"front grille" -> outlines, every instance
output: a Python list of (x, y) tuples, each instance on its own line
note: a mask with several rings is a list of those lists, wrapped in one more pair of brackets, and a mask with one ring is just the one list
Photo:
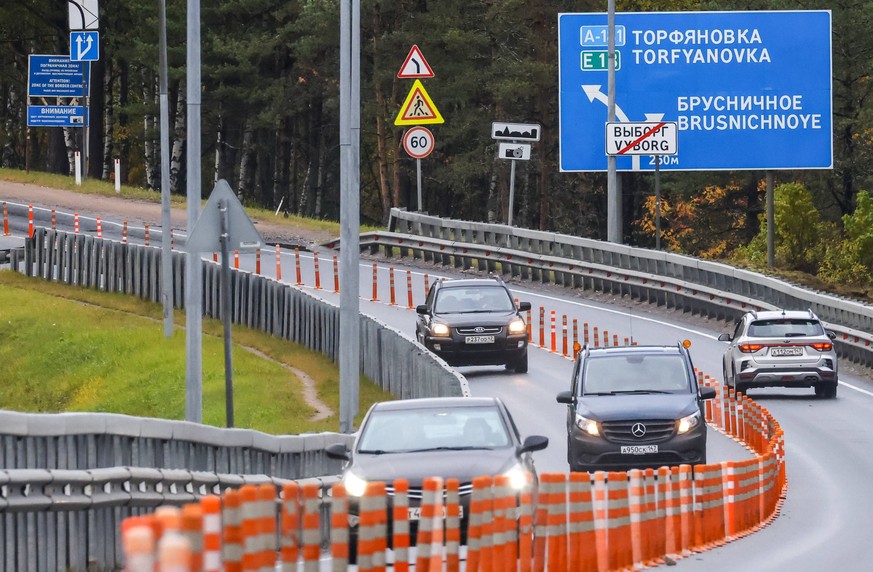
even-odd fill
[[(471, 495), (473, 486), (471, 482), (467, 482), (465, 483), (460, 483), (459, 488), (459, 496)], [(408, 494), (408, 498), (413, 499), (421, 499), (423, 495), (423, 490), (418, 487), (410, 487)], [(388, 495), (393, 496), (395, 493), (395, 488), (391, 485), (386, 485), (386, 491)], [(445, 491), (443, 495), (445, 499)]]
[[(604, 436), (608, 441), (619, 443), (637, 444), (662, 442), (668, 439), (673, 435), (675, 428), (675, 421), (671, 420), (647, 420), (643, 421), (632, 420), (628, 421), (611, 421), (602, 423), (602, 428)], [(645, 426), (646, 432), (642, 437), (637, 437), (633, 434), (632, 429), (638, 422)]]
[(457, 328), (458, 333), (464, 335), (492, 335), (501, 333), (503, 329), (501, 326), (479, 326), (477, 327), (471, 327)]

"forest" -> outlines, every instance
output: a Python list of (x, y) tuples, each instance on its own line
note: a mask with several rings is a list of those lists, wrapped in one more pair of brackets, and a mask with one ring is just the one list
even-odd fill
[[(558, 166), (557, 14), (572, 12), (607, 12), (606, 0), (361, 0), (361, 222), (382, 225), (392, 207), (416, 208), (416, 163), (402, 150), (402, 131), (393, 121), (409, 89), (409, 81), (395, 76), (411, 46), (418, 45), (436, 74), (425, 85), (447, 122), (434, 127), (435, 151), (422, 162), (424, 210), (438, 216), (505, 223), (509, 189), (509, 162), (497, 159), (497, 142), (489, 136), (492, 120), (541, 124), (543, 134), (530, 161), (517, 162), (513, 225), (600, 239), (606, 238), (606, 173), (560, 173)], [(201, 3), (202, 97), (201, 186), (204, 198), (218, 178), (228, 179), (244, 203), (314, 218), (339, 219), (339, 0), (225, 0)], [(832, 10), (833, 125), (834, 166), (832, 170), (775, 171), (777, 258), (779, 267), (816, 274), (825, 280), (866, 285), (873, 271), (873, 203), (867, 193), (873, 174), (873, 104), (870, 100), (873, 57), (873, 1), (839, 0), (829, 3), (801, 1), (616, 0), (616, 11)], [(114, 159), (120, 159), (123, 183), (160, 192), (159, 0), (129, 0), (100, 3), (100, 60), (92, 64), (87, 177), (112, 179)], [(0, 167), (72, 174), (74, 152), (83, 146), (78, 128), (27, 127), (27, 82), (29, 54), (69, 54), (68, 3), (64, 0), (21, 0), (0, 5)], [(766, 260), (763, 171), (671, 172), (661, 174), (662, 247), (698, 256), (755, 264)], [(166, 0), (169, 73), (171, 192), (186, 193), (186, 1)], [(648, 173), (621, 173), (624, 243), (646, 247), (655, 246), (653, 177)]]

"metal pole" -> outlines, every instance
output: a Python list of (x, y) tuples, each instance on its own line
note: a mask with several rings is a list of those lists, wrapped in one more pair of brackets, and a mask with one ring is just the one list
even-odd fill
[(655, 155), (655, 195), (656, 199), (655, 212), (656, 234), (656, 250), (660, 250), (661, 234), (661, 200), (660, 177), (660, 155)]
[(166, 0), (159, 0), (160, 12), (159, 49), (160, 71), (160, 110), (161, 188), (161, 222), (163, 233), (161, 261), (161, 295), (163, 314), (164, 336), (168, 337), (172, 336), (174, 327), (173, 320), (173, 278), (172, 251), (168, 235), (171, 227), (169, 137), (168, 77), (166, 25)]
[(767, 259), (769, 268), (773, 268), (775, 261), (775, 214), (773, 180), (773, 175), (772, 171), (767, 171), (766, 176), (766, 207), (767, 229)]
[(511, 162), (510, 182), (509, 193), (509, 200), (507, 218), (507, 225), (511, 227), (513, 223), (514, 197), (514, 185), (515, 181), (516, 161), (517, 160), (513, 159), (509, 162)]
[[(186, 88), (187, 104), (187, 150), (186, 157), (187, 179), (187, 228), (189, 237), (199, 216), (201, 193), (201, 105), (200, 0), (187, 0), (187, 83)], [(186, 320), (186, 421), (201, 423), (202, 418), (202, 293), (201, 288), (202, 276), (201, 259), (199, 253), (187, 253), (185, 257), (186, 263), (185, 296)], [(169, 240), (169, 232), (163, 232), (163, 240)]]
[(360, 113), (360, 0), (341, 0), (340, 35), (340, 132), (341, 172), (340, 178), (341, 202), (340, 340), (340, 431), (344, 433), (354, 433), (354, 420), (359, 410), (359, 379), (360, 357), (359, 247), (360, 211), (359, 176)]
[[(611, 242), (622, 243), (621, 216), (621, 193), (617, 182), (616, 159), (615, 155), (609, 155), (608, 160), (607, 201), (607, 240)], [(615, 0), (608, 0), (608, 122), (615, 122)]]
[(234, 427), (233, 376), (231, 334), (231, 280), (229, 260), (228, 233), (228, 211), (225, 201), (221, 200), (218, 205), (221, 213), (220, 222), (221, 274), (221, 307), (220, 311), (223, 324), (224, 344), (225, 384), (226, 402), (226, 427)]
[(421, 161), (420, 159), (416, 159), (417, 177), (417, 188), (418, 210), (419, 212), (423, 212), (422, 186)]
[(87, 163), (86, 157), (87, 153), (87, 148), (86, 133), (88, 121), (87, 91), (88, 81), (88, 71), (90, 67), (89, 62), (82, 62), (83, 78), (82, 99), (81, 103), (83, 110), (83, 121), (81, 133), (81, 150), (80, 154), (81, 166), (81, 180), (84, 181), (87, 177), (86, 169)]

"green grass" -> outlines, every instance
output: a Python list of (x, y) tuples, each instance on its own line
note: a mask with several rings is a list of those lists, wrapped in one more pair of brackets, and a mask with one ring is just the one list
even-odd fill
[[(0, 180), (26, 184), (33, 184), (45, 187), (65, 190), (80, 193), (160, 203), (162, 195), (158, 192), (122, 184), (120, 194), (115, 191), (114, 183), (90, 178), (84, 179), (81, 186), (77, 186), (73, 177), (34, 171), (28, 172), (16, 169), (0, 168)], [(295, 215), (283, 216), (275, 216), (275, 212), (265, 208), (245, 207), (246, 212), (254, 220), (268, 222), (288, 227), (290, 229), (301, 228), (329, 233), (333, 236), (340, 236), (340, 224), (334, 221), (307, 218)], [(173, 207), (183, 208), (186, 203), (186, 197), (181, 195), (171, 195), (171, 203)], [(361, 232), (385, 229), (384, 228), (362, 225)], [(203, 194), (208, 197), (208, 191)]]
[[(28, 412), (93, 411), (172, 419), (185, 419), (185, 331), (178, 327), (171, 339), (164, 338), (160, 306), (132, 297), (46, 282), (9, 271), (0, 272), (0, 376), (4, 385), (0, 397), (0, 408)], [(336, 365), (319, 353), (254, 330), (234, 326), (233, 343), (235, 425), (276, 434), (338, 430), (338, 415), (318, 422), (307, 421), (316, 412), (303, 401), (299, 380), (280, 364), (287, 364), (307, 373), (314, 379), (319, 398), (336, 412), (339, 408), (339, 377)], [(220, 321), (203, 319), (203, 423), (216, 426), (225, 426), (225, 391), (222, 330)], [(373, 402), (393, 399), (368, 380), (362, 379), (360, 389), (361, 412), (358, 421)], [(265, 359), (244, 348), (253, 348), (272, 359)], [(176, 312), (177, 325), (184, 321), (184, 313)]]

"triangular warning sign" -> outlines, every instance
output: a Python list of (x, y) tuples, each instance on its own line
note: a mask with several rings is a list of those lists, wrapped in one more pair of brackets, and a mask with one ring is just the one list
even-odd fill
[(418, 46), (413, 45), (398, 73), (396, 77), (409, 79), (416, 78), (430, 78), (434, 77), (434, 72), (427, 62)]
[(444, 120), (420, 80), (416, 80), (405, 100), (394, 122), (395, 125), (409, 125), (442, 124)]

